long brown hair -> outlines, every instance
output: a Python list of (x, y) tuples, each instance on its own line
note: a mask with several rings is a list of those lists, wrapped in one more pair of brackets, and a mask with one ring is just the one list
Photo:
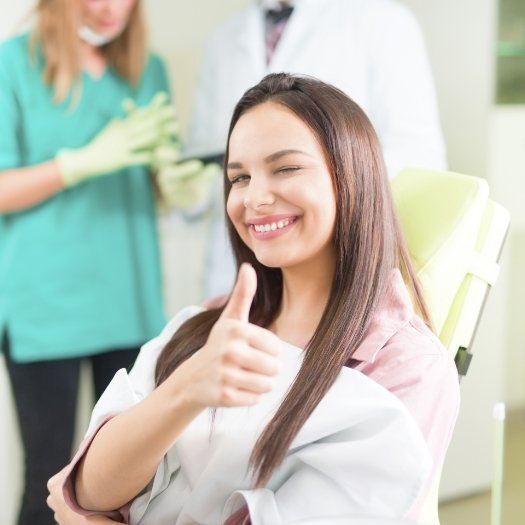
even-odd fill
[[(80, 59), (80, 42), (77, 34), (78, 10), (73, 0), (38, 0), (35, 10), (37, 17), (37, 22), (31, 38), (31, 53), (34, 60), (38, 49), (42, 51), (45, 61), (43, 75), (44, 82), (54, 88), (54, 99), (56, 103), (63, 102), (72, 91), (78, 96), (81, 84), (82, 63)], [(145, 65), (147, 56), (146, 43), (146, 31), (140, 1), (136, 1), (125, 29), (117, 38), (101, 48), (112, 68), (133, 86), (137, 85)]]
[[(307, 419), (334, 382), (343, 367), (351, 362), (352, 354), (359, 346), (389, 282), (394, 267), (400, 268), (412, 294), (417, 311), (428, 322), (427, 310), (403, 238), (394, 207), (379, 142), (372, 125), (360, 107), (338, 89), (312, 78), (281, 73), (266, 76), (260, 83), (246, 92), (235, 108), (229, 130), (225, 167), (228, 162), (228, 149), (231, 133), (240, 117), (255, 106), (268, 102), (282, 105), (303, 120), (311, 129), (323, 147), (336, 190), (337, 208), (333, 243), (336, 253), (336, 265), (330, 295), (321, 320), (306, 348), (300, 371), (279, 408), (257, 441), (250, 459), (250, 465), (257, 475), (256, 486), (265, 486), (273, 472), (284, 459), (293, 440)], [(229, 235), (238, 268), (244, 262), (250, 263), (257, 272), (258, 285), (249, 316), (250, 322), (265, 327), (270, 325), (280, 305), (283, 285), (281, 269), (264, 267), (242, 240), (231, 221), (227, 219)], [(161, 353), (156, 368), (156, 383), (160, 384), (185, 360), (205, 344), (210, 331), (223, 309), (213, 309), (199, 314), (184, 323)], [(225, 173), (224, 180), (225, 198), (227, 202), (231, 185)]]

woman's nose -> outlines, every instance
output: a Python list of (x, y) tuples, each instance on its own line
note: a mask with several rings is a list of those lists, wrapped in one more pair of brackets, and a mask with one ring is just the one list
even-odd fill
[(264, 205), (270, 205), (275, 203), (275, 196), (269, 183), (265, 177), (255, 177), (251, 177), (244, 199), (244, 206), (248, 208), (256, 209)]

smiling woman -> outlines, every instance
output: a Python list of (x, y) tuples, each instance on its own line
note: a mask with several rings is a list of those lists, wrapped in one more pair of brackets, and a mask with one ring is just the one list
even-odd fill
[(327, 525), (338, 517), (347, 520), (367, 518), (375, 524), (410, 523), (419, 519), (420, 508), (441, 467), (458, 411), (458, 388), (455, 364), (429, 328), (425, 305), (398, 224), (377, 136), (363, 111), (340, 90), (311, 78), (275, 73), (245, 93), (233, 113), (226, 151), (225, 193), (229, 232), (239, 270), (238, 279), (226, 306), (205, 311), (193, 308), (181, 311), (158, 337), (143, 348), (131, 374), (117, 374), (94, 412), (87, 438), (66, 472), (65, 491), (70, 507), (83, 514), (103, 513), (112, 518), (129, 515), (131, 523), (155, 523), (172, 520), (182, 524), (251, 523), (255, 525), (277, 525), (315, 517)]

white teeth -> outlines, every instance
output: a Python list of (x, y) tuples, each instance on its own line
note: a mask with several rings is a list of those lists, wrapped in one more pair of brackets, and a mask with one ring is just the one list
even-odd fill
[(293, 221), (289, 219), (284, 219), (286, 220), (280, 220), (277, 222), (270, 223), (262, 225), (254, 225), (254, 227), (255, 231), (259, 232), (263, 232), (274, 231), (285, 227), (291, 223)]

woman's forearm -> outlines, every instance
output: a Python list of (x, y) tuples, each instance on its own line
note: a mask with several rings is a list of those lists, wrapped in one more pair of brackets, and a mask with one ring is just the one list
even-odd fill
[(84, 508), (96, 511), (105, 511), (118, 509), (137, 496), (153, 477), (161, 460), (177, 438), (187, 426), (202, 410), (186, 400), (183, 392), (167, 380), (140, 403), (112, 419), (100, 429), (80, 464), (76, 476), (75, 490), (77, 502)]
[(13, 169), (0, 172), (0, 213), (9, 213), (23, 210), (46, 200), (62, 190), (64, 187), (56, 162), (52, 160), (33, 166)]

